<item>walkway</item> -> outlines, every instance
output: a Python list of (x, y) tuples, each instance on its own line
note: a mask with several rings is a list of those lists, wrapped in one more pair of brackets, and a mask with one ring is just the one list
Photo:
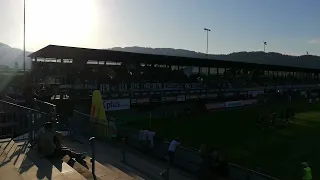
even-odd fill
[[(111, 145), (107, 143), (96, 142), (96, 152), (97, 156), (96, 157), (97, 161), (106, 166), (111, 166), (116, 167), (129, 174), (135, 174), (145, 179), (163, 180), (163, 178), (158, 174), (164, 170), (166, 166), (165, 163), (156, 160), (152, 160), (146, 156), (139, 153), (135, 152), (129, 148), (127, 149), (126, 154), (126, 159), (127, 163), (125, 164), (121, 162), (123, 157), (122, 155), (122, 151), (121, 147), (115, 145)], [(188, 180), (195, 179), (191, 176), (175, 168), (171, 168), (170, 173), (170, 180)], [(78, 143), (69, 141), (66, 141), (66, 145), (76, 150), (80, 150), (90, 152), (90, 147), (87, 143), (83, 144)]]

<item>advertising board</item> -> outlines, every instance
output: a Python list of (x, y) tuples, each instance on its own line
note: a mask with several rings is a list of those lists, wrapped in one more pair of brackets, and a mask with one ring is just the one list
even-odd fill
[(178, 95), (177, 97), (177, 101), (180, 102), (182, 102), (186, 100), (186, 99), (185, 95)]
[(253, 99), (249, 100), (243, 100), (242, 103), (243, 106), (257, 104), (258, 102), (258, 100), (256, 99)]
[(150, 98), (137, 98), (135, 99), (131, 99), (131, 104), (138, 104), (136, 105), (143, 104), (149, 104), (150, 102)]
[(226, 108), (225, 103), (208, 103), (210, 104), (206, 104), (205, 107), (207, 110), (215, 110), (222, 109)]
[(229, 101), (231, 102), (226, 102), (225, 104), (227, 108), (238, 107), (243, 105), (242, 102), (243, 101)]
[(130, 109), (130, 99), (114, 99), (110, 100), (105, 100), (103, 103), (105, 111), (112, 111), (121, 110)]

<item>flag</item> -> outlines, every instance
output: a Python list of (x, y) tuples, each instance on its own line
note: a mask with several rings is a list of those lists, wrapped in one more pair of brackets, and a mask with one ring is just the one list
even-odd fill
[(99, 90), (95, 90), (92, 94), (92, 99), (91, 112), (90, 116), (94, 126), (93, 132), (95, 136), (101, 137), (103, 138), (107, 138), (109, 137), (108, 132), (108, 123), (104, 107), (102, 98), (101, 93)]
[(104, 107), (102, 98), (101, 93), (99, 90), (94, 90), (96, 91), (93, 91), (92, 97), (91, 114), (91, 120), (95, 122), (97, 119), (99, 124), (100, 123), (107, 124), (107, 120)]

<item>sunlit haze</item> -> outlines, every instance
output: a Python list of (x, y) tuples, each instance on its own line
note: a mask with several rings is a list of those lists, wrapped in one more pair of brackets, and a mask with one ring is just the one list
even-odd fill
[[(320, 55), (320, 10), (320, 1), (316, 0), (303, 1), (299, 0), (270, 0), (266, 1), (248, 0), (175, 0), (61, 0), (26, 0), (26, 48), (30, 51), (35, 51), (49, 44), (94, 48), (105, 48), (131, 46), (153, 47), (185, 49), (202, 52), (206, 52), (206, 33), (203, 28), (211, 29), (209, 36), (209, 53), (216, 54), (222, 54), (240, 51), (263, 51), (263, 41), (268, 42), (267, 51), (273, 51), (286, 54), (301, 55), (307, 51), (311, 54)], [(0, 0), (0, 42), (23, 49), (23, 0)]]

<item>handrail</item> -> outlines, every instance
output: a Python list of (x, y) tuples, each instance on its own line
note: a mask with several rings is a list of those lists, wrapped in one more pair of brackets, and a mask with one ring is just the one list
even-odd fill
[(16, 107), (23, 109), (27, 111), (35, 112), (36, 113), (46, 115), (50, 115), (55, 116), (49, 113), (46, 113), (38, 110), (27, 107), (17, 104), (9, 102), (2, 100), (0, 100), (0, 102), (6, 104)]
[(231, 163), (229, 163), (229, 165), (242, 169), (246, 171), (248, 171), (259, 175), (273, 180), (280, 180), (276, 178), (266, 174), (264, 174), (260, 172), (255, 171), (251, 169), (246, 168), (242, 166)]
[(17, 104), (2, 100), (0, 100), (0, 102), (13, 106), (21, 108), (25, 110), (26, 110), (39, 113), (42, 114), (48, 114), (43, 112), (42, 112), (38, 110), (30, 108)]
[(74, 110), (72, 111), (82, 115), (89, 117), (92, 117), (90, 115), (83, 113), (79, 111)]
[(44, 101), (34, 98), (35, 103), (36, 102), (40, 102), (40, 103), (54, 107), (56, 107), (56, 105), (48, 102)]
[[(73, 112), (87, 117), (90, 118), (92, 118), (94, 117), (91, 117), (91, 115), (83, 113), (79, 111), (73, 110)], [(99, 120), (103, 122), (104, 121), (106, 120), (104, 120), (99, 118), (95, 118), (93, 119), (98, 120)], [(115, 122), (113, 121), (115, 120), (112, 120), (108, 118), (107, 117), (107, 121)]]
[(5, 95), (5, 97), (15, 102), (17, 101), (17, 100), (7, 95)]

